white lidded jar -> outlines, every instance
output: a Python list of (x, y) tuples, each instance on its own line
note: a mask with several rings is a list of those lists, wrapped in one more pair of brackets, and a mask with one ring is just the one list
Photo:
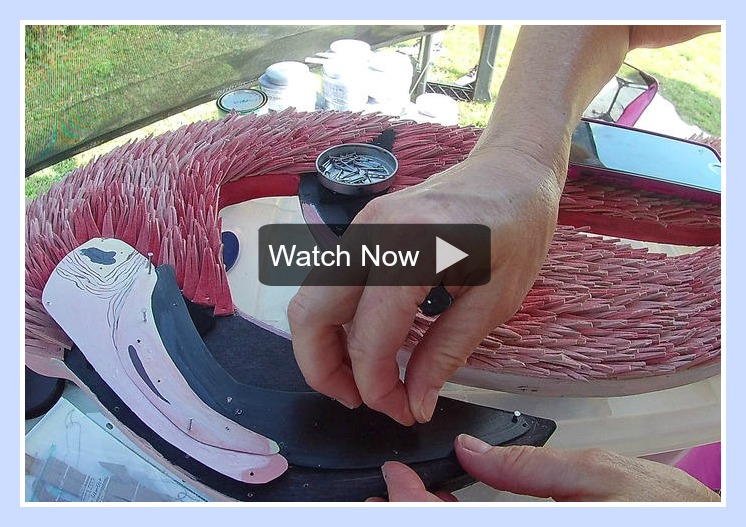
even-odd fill
[(258, 81), (263, 91), (267, 96), (267, 109), (274, 111), (280, 111), (293, 106), (297, 111), (315, 111), (318, 88), (318, 81), (306, 64), (294, 61), (285, 61), (270, 65)]
[(325, 61), (322, 68), (322, 90), (326, 109), (344, 111), (363, 111), (368, 100), (367, 64), (345, 57), (334, 57)]
[(369, 104), (388, 110), (384, 113), (400, 114), (410, 102), (410, 89), (413, 77), (413, 67), (410, 57), (398, 52), (389, 50), (379, 50), (372, 54), (368, 64), (368, 86)]
[(325, 109), (345, 111), (363, 111), (368, 99), (368, 64), (371, 54), (370, 45), (363, 41), (351, 39), (342, 39), (330, 43), (330, 53), (326, 54), (327, 58), (322, 67), (322, 91)]

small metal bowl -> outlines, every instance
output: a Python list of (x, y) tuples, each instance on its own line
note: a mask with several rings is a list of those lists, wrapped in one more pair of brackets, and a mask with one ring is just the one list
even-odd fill
[(398, 168), (398, 161), (392, 153), (385, 149), (374, 145), (357, 143), (349, 143), (332, 147), (322, 152), (316, 159), (316, 167), (320, 183), (327, 188), (337, 193), (354, 196), (359, 196), (375, 194), (383, 192), (389, 188), (393, 182), (393, 178)]

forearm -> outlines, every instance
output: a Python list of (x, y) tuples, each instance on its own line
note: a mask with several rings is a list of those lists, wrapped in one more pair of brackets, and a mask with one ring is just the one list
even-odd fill
[(561, 187), (564, 183), (571, 135), (584, 110), (601, 88), (618, 70), (627, 52), (629, 43), (629, 26), (522, 26), (490, 120), (474, 150), (512, 148), (530, 156), (554, 171)]

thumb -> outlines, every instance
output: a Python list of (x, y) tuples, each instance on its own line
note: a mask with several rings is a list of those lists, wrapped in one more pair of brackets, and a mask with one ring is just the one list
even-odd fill
[(414, 470), (402, 463), (390, 461), (383, 464), (382, 471), (387, 487), (389, 501), (394, 502), (438, 502), (443, 500), (437, 496), (427, 491), (424, 484)]
[(562, 451), (544, 447), (520, 446), (495, 447), (469, 435), (461, 434), (456, 439), (456, 454), (462, 466), (470, 475), (496, 489), (523, 495), (546, 498), (552, 498), (558, 501), (593, 499), (601, 494), (605, 485), (604, 474), (591, 467), (580, 452)]

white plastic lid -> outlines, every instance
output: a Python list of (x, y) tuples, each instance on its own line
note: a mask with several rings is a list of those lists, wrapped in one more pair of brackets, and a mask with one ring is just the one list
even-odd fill
[(301, 80), (305, 81), (310, 73), (310, 70), (306, 64), (294, 61), (285, 61), (270, 65), (265, 71), (265, 79), (271, 83), (276, 85), (283, 86), (290, 84), (294, 81)]
[(411, 77), (413, 70), (411, 59), (407, 56), (399, 52), (388, 50), (380, 50), (373, 53), (369, 60), (369, 68), (376, 71), (390, 73), (406, 75)]
[(364, 41), (352, 39), (343, 39), (332, 42), (330, 45), (330, 50), (336, 54), (345, 55), (361, 56), (366, 57), (370, 54), (371, 50), (370, 45)]
[(433, 93), (426, 93), (418, 96), (415, 101), (418, 112), (429, 117), (437, 117), (453, 115), (454, 111), (458, 115), (458, 106), (456, 101), (446, 95)]

